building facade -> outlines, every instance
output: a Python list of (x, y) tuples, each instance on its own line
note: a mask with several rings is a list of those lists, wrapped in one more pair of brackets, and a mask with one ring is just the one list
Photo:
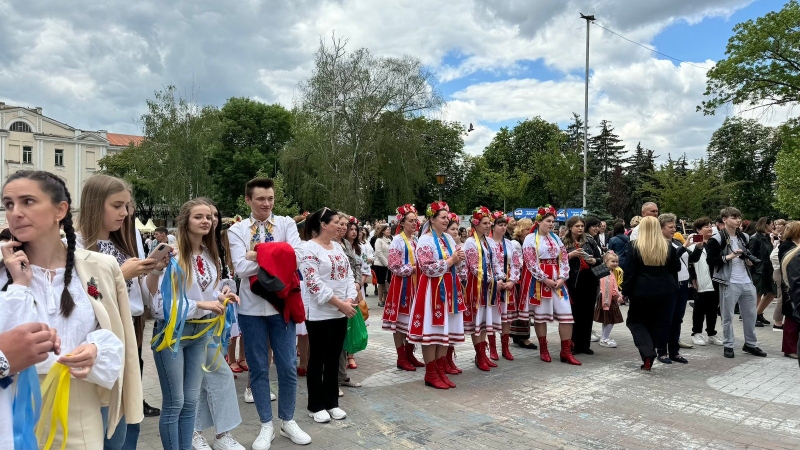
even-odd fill
[[(121, 150), (131, 143), (138, 144), (143, 140), (141, 136), (124, 135), (109, 133), (104, 130), (90, 131), (78, 129), (43, 115), (41, 107), (32, 108), (13, 106), (0, 102), (0, 180), (4, 183), (9, 176), (19, 170), (44, 170), (55, 174), (63, 179), (71, 194), (73, 207), (77, 210), (83, 185), (86, 179), (99, 170), (98, 161), (102, 158)], [(0, 228), (4, 228), (6, 224), (5, 210), (0, 204)]]

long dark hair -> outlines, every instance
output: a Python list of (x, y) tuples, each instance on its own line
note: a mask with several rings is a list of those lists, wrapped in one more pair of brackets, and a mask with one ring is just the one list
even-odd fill
[[(60, 312), (63, 317), (68, 318), (75, 308), (75, 303), (68, 289), (71, 282), (74, 265), (74, 256), (76, 244), (76, 239), (71, 210), (71, 196), (63, 180), (54, 174), (44, 171), (28, 171), (22, 170), (13, 174), (8, 178), (4, 187), (13, 181), (20, 179), (28, 179), (37, 182), (41, 190), (47, 194), (54, 205), (65, 201), (68, 206), (66, 214), (59, 223), (65, 233), (67, 241), (67, 254), (64, 277), (64, 287), (60, 301)], [(7, 286), (14, 282), (7, 268), (8, 281), (2, 290), (6, 292)]]
[[(356, 255), (361, 255), (361, 251), (359, 239), (359, 233), (360, 233), (358, 225), (355, 223), (348, 223), (347, 229), (344, 240), (350, 243)], [(357, 232), (355, 239), (351, 243), (347, 238), (347, 234), (349, 234), (351, 227), (355, 227)]]
[(222, 240), (222, 220), (218, 206), (214, 201), (207, 197), (198, 198), (214, 208), (216, 212), (215, 214), (217, 219), (217, 225), (214, 230), (215, 239), (217, 245), (217, 249), (221, 263), (221, 279), (225, 279), (229, 278), (229, 270), (227, 262), (227, 252)]
[(329, 224), (333, 218), (339, 215), (337, 211), (324, 207), (306, 218), (306, 224), (304, 228), (304, 238), (308, 241), (320, 233), (322, 223)]

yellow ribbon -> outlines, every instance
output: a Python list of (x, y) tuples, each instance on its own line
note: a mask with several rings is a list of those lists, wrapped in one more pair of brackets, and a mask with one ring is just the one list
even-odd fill
[[(207, 335), (208, 331), (213, 329), (212, 336), (219, 337), (220, 342), (217, 344), (217, 348), (210, 364), (208, 365), (203, 364), (202, 369), (206, 372), (214, 372), (221, 366), (222, 360), (220, 357), (223, 345), (222, 340), (222, 336), (226, 325), (227, 307), (230, 299), (226, 298), (223, 302), (223, 313), (209, 319), (198, 319), (188, 320), (187, 323), (200, 324), (207, 324), (202, 330), (194, 335), (181, 337), (181, 340), (193, 340), (201, 338)], [(213, 339), (207, 342), (205, 352), (207, 355), (209, 346), (214, 343)]]
[[(57, 424), (60, 424), (63, 431), (63, 437), (61, 450), (66, 448), (68, 436), (68, 416), (70, 392), (70, 382), (71, 378), (68, 367), (60, 363), (55, 363), (51, 368), (46, 377), (42, 385), (43, 399), (43, 406), (42, 411), (50, 411), (50, 420), (49, 433), (43, 449), (50, 450), (55, 438), (57, 429)], [(43, 440), (45, 428), (44, 414), (36, 426), (35, 430), (39, 443)]]
[[(541, 235), (540, 235), (538, 228), (535, 232), (535, 244), (536, 264), (539, 265), (540, 258), (539, 255), (539, 239)], [(536, 284), (536, 291), (537, 299), (541, 301), (542, 299), (542, 289), (544, 285), (543, 281), (533, 279)], [(561, 275), (560, 269), (561, 270), (560, 262), (562, 253), (559, 246), (559, 250), (557, 258), (556, 257), (557, 262), (556, 266), (558, 275), (557, 280)], [(561, 294), (561, 290), (551, 289), (551, 293), (555, 293), (559, 298), (564, 298)]]
[(478, 235), (477, 231), (473, 229), (473, 236), (475, 240), (478, 255), (477, 274), (477, 293), (478, 299), (482, 294), (483, 265), (484, 264), (483, 255), (482, 243)]
[(411, 245), (409, 240), (404, 231), (402, 231), (401, 236), (404, 241), (409, 257), (409, 262), (412, 266), (412, 289), (415, 289), (417, 285), (417, 278), (414, 251)]
[(160, 343), (156, 348), (156, 351), (161, 351), (174, 345), (178, 342), (178, 340), (175, 335), (175, 330), (178, 323), (178, 309), (182, 299), (179, 292), (179, 282), (177, 274), (173, 272), (170, 278), (172, 298), (170, 313), (167, 323), (163, 330), (151, 339), (151, 345), (155, 343), (161, 335), (163, 338)]

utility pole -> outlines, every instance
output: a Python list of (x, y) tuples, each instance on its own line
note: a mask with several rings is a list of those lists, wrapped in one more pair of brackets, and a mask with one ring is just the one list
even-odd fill
[(583, 186), (582, 207), (584, 211), (586, 209), (587, 187), (588, 169), (587, 171), (588, 149), (588, 111), (589, 99), (588, 95), (589, 77), (589, 47), (590, 25), (595, 19), (594, 15), (585, 15), (580, 13), (581, 18), (585, 20), (587, 25), (586, 32), (586, 56), (585, 79), (585, 103), (584, 126), (584, 144), (583, 167), (584, 174), (583, 179)]

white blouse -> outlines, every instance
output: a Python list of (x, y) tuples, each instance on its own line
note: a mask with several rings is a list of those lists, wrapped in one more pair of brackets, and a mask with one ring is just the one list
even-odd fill
[[(188, 311), (187, 320), (201, 318), (213, 312), (197, 308), (197, 301), (217, 301), (223, 286), (227, 283), (222, 280), (216, 281), (217, 275), (216, 267), (213, 263), (208, 251), (204, 248), (202, 254), (197, 256), (192, 256), (192, 283), (186, 286), (186, 295)], [(163, 308), (163, 297), (161, 291), (161, 287), (166, 271), (165, 273), (159, 276), (158, 289), (153, 297), (150, 305), (152, 314), (156, 319), (161, 320), (165, 319)]]
[(357, 295), (348, 259), (341, 246), (337, 242), (332, 242), (333, 249), (329, 251), (314, 241), (305, 241), (303, 245), (303, 256), (300, 268), (307, 291), (309, 313), (307, 317), (307, 321), (319, 321), (344, 317), (343, 313), (328, 302), (335, 296), (340, 300), (355, 299)]
[[(97, 347), (97, 357), (91, 370), (85, 381), (93, 383), (110, 390), (121, 374), (123, 354), (123, 344), (111, 330), (100, 329), (90, 300), (75, 269), (68, 289), (75, 303), (75, 307), (69, 318), (64, 318), (60, 311), (60, 300), (64, 285), (64, 277), (65, 269), (47, 270), (31, 264), (33, 278), (29, 287), (13, 284), (9, 285), (6, 292), (0, 292), (0, 331), (6, 331), (24, 323), (35, 322), (45, 323), (50, 327), (56, 329), (61, 340), (61, 355), (67, 355), (80, 345), (91, 343)], [(37, 364), (37, 373), (45, 375), (61, 356), (51, 353), (44, 362)], [(4, 286), (8, 279), (5, 270), (0, 270), (0, 286)]]

